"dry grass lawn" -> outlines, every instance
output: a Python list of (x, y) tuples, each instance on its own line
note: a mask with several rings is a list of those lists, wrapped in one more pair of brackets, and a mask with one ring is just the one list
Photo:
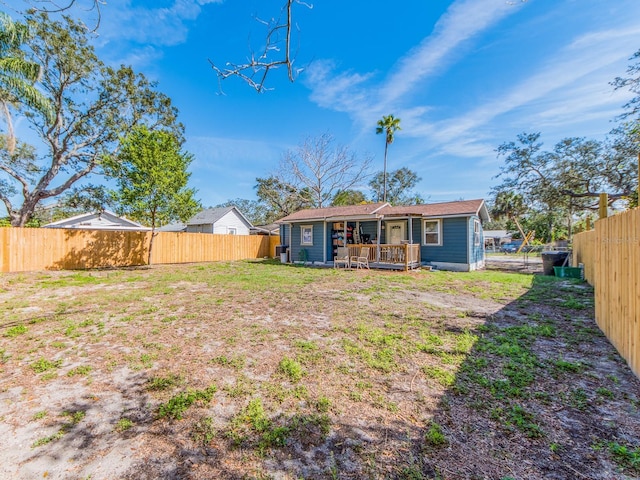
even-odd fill
[(640, 476), (640, 383), (598, 330), (593, 318), (593, 291), (583, 283), (547, 277), (488, 271), (474, 273), (342, 271), (287, 266), (268, 261), (259, 261), (78, 272), (46, 272), (0, 275), (0, 478), (25, 479), (302, 479), (622, 479)]

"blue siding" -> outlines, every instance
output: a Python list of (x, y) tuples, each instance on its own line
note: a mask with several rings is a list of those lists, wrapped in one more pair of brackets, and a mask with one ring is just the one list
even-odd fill
[[(323, 249), (324, 241), (323, 235), (324, 231), (324, 222), (309, 222), (302, 224), (292, 224), (291, 241), (289, 244), (290, 252), (290, 258), (293, 262), (302, 260), (301, 251), (306, 250), (306, 260), (312, 262), (320, 262), (324, 261), (324, 253)], [(313, 226), (313, 245), (301, 245), (301, 227), (309, 225)]]
[(445, 218), (440, 220), (442, 221), (442, 246), (427, 246), (423, 245), (422, 232), (424, 228), (424, 222), (421, 222), (421, 236), (419, 240), (421, 245), (421, 260), (428, 262), (444, 262), (465, 264), (469, 263), (469, 250), (468, 246), (469, 242), (469, 218)]
[(367, 222), (360, 222), (360, 226), (362, 233), (362, 234), (366, 234), (370, 236), (370, 241), (373, 241), (372, 242), (377, 239), (377, 222), (375, 221), (369, 221)]

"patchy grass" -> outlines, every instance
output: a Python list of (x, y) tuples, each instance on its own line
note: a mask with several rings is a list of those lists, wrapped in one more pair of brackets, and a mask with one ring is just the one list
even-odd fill
[[(14, 431), (0, 457), (22, 476), (47, 476), (36, 468), (36, 457), (49, 458), (48, 470), (64, 471), (72, 464), (77, 478), (105, 478), (90, 468), (95, 455), (123, 459), (108, 466), (112, 478), (161, 478), (168, 475), (193, 478), (383, 478), (387, 479), (492, 478), (538, 479), (552, 472), (559, 478), (575, 478), (575, 471), (596, 480), (638, 475), (640, 385), (594, 324), (592, 291), (582, 284), (553, 278), (498, 272), (386, 272), (296, 268), (269, 261), (257, 261), (82, 272), (45, 272), (0, 277), (0, 317), (11, 323), (0, 324), (0, 382), (5, 399), (0, 416)], [(38, 447), (38, 457), (21, 452), (19, 444)]]

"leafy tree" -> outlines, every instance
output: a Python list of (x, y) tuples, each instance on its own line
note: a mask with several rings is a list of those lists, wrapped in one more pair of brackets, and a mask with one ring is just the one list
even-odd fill
[(626, 72), (628, 76), (615, 78), (612, 84), (615, 88), (615, 89), (626, 88), (637, 95), (624, 105), (626, 112), (621, 115), (622, 118), (631, 118), (633, 121), (633, 116), (636, 124), (635, 128), (636, 132), (640, 126), (640, 49), (633, 54), (633, 55), (630, 59), (633, 63), (628, 67)]
[(344, 206), (357, 205), (362, 204), (367, 202), (365, 195), (361, 191), (353, 189), (347, 189), (338, 191), (331, 202), (331, 206)]
[[(566, 138), (557, 143), (551, 151), (543, 151), (539, 133), (519, 135), (517, 141), (504, 143), (498, 149), (498, 156), (505, 156), (505, 163), (499, 176), (503, 176), (503, 183), (493, 189), (497, 197), (504, 192), (511, 192), (522, 196), (523, 202), (533, 212), (541, 213), (548, 222), (556, 222), (559, 217), (567, 221), (566, 231), (570, 232), (574, 216), (582, 212), (597, 210), (599, 193), (608, 192), (610, 205), (617, 201), (631, 196), (637, 184), (637, 164), (632, 133), (622, 128), (614, 131), (606, 141), (602, 142), (580, 138)], [(561, 228), (549, 223), (544, 228), (548, 235), (555, 234)]]
[[(158, 128), (170, 130), (177, 138), (182, 139), (183, 126), (177, 122), (177, 111), (166, 96), (156, 91), (156, 85), (128, 67), (108, 68), (98, 59), (88, 41), (88, 32), (84, 26), (66, 17), (61, 21), (51, 21), (45, 13), (29, 15), (27, 22), (34, 34), (28, 42), (30, 60), (43, 66), (42, 89), (53, 105), (54, 120), (34, 109), (27, 108), (27, 117), (42, 143), (41, 151), (47, 151), (40, 157), (32, 156), (27, 161), (10, 154), (1, 156), (0, 170), (5, 174), (0, 180), (0, 199), (4, 202), (13, 226), (23, 226), (32, 215), (37, 204), (42, 200), (60, 195), (98, 169), (101, 158), (117, 150), (119, 137), (139, 124), (147, 124), (151, 130)], [(22, 196), (21, 203), (14, 205), (11, 192), (18, 190)]]
[(284, 155), (279, 169), (278, 180), (285, 185), (290, 185), (300, 192), (309, 192), (312, 207), (319, 208), (327, 206), (338, 192), (351, 189), (361, 183), (367, 176), (367, 171), (371, 161), (368, 157), (360, 158), (346, 146), (334, 145), (334, 139), (330, 134), (326, 133), (315, 138), (309, 137), (302, 142), (296, 150), (289, 150)]
[(39, 64), (26, 60), (20, 48), (29, 36), (29, 30), (26, 25), (15, 22), (4, 12), (0, 12), (0, 102), (7, 126), (7, 148), (11, 154), (15, 148), (15, 138), (9, 105), (18, 105), (23, 104), (28, 105), (39, 111), (51, 119), (53, 112), (51, 103), (34, 85), (42, 72)]
[(104, 164), (106, 170), (116, 181), (119, 190), (113, 193), (119, 204), (118, 212), (152, 228), (149, 247), (148, 264), (151, 264), (152, 249), (157, 227), (178, 220), (185, 221), (196, 213), (201, 207), (199, 202), (194, 199), (195, 190), (187, 187), (190, 174), (187, 170), (192, 160), (192, 155), (181, 151), (180, 140), (171, 132), (158, 130), (154, 131), (143, 125), (135, 127), (121, 142), (121, 150), (117, 155), (106, 158)]
[(256, 193), (260, 201), (264, 203), (267, 207), (268, 212), (265, 219), (266, 223), (270, 223), (278, 219), (303, 209), (310, 208), (313, 204), (312, 195), (309, 189), (303, 188), (299, 188), (283, 180), (279, 179), (274, 176), (266, 178), (257, 178)]
[[(424, 203), (424, 199), (418, 194), (411, 191), (421, 179), (417, 173), (405, 167), (403, 167), (394, 171), (387, 175), (387, 188), (386, 197), (388, 202), (394, 205), (407, 205), (420, 204)], [(372, 192), (372, 196), (375, 201), (380, 201), (384, 196), (384, 187), (385, 177), (384, 172), (378, 172), (369, 183)]]
[(270, 223), (269, 216), (269, 208), (263, 203), (258, 201), (239, 198), (227, 201), (216, 206), (219, 207), (229, 207), (234, 206), (240, 210), (245, 217), (254, 225), (264, 225)]
[(524, 202), (522, 195), (509, 191), (497, 191), (495, 196), (491, 210), (492, 217), (498, 219), (504, 219), (515, 224), (522, 237), (525, 238), (525, 234), (518, 219), (527, 212), (527, 208)]

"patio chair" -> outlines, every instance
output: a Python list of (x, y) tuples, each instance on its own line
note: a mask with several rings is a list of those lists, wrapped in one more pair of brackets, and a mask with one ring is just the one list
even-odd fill
[(338, 268), (341, 264), (346, 268), (350, 268), (350, 260), (348, 247), (337, 247), (337, 252), (334, 258), (334, 268)]
[(369, 270), (368, 256), (369, 258), (370, 247), (361, 247), (359, 255), (351, 256), (350, 259), (350, 264), (351, 268), (357, 268), (357, 269), (365, 267)]

